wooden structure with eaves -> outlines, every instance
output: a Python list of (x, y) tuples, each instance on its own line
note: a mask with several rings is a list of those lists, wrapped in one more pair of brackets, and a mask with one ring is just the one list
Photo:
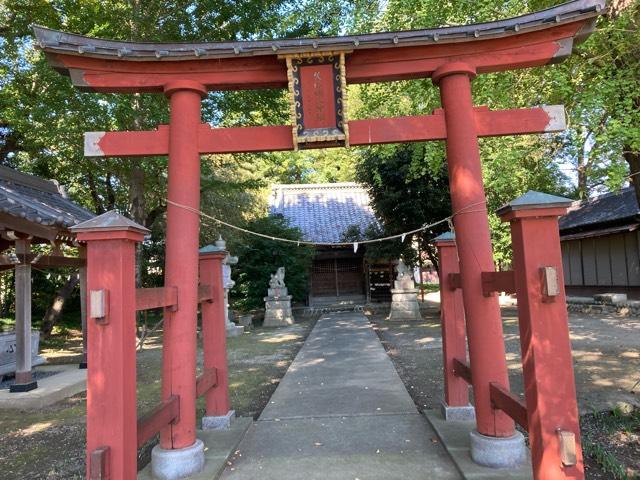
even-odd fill
[[(93, 217), (93, 214), (71, 201), (57, 183), (20, 172), (0, 165), (0, 261), (0, 271), (15, 269), (15, 287), (16, 373), (15, 384), (10, 387), (11, 392), (24, 392), (38, 387), (32, 375), (31, 330), (31, 276), (32, 268), (42, 269), (71, 267), (79, 269), (81, 294), (81, 313), (83, 328), (83, 358), (80, 366), (86, 364), (85, 312), (86, 270), (86, 261), (84, 257), (84, 248), (75, 241), (75, 236), (68, 228)], [(32, 246), (51, 245), (51, 254), (46, 255), (32, 251)], [(64, 256), (65, 246), (78, 248), (79, 256)]]

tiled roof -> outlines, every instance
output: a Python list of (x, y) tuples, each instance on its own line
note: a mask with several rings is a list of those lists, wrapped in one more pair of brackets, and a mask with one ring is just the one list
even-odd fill
[(92, 213), (66, 198), (55, 182), (22, 173), (7, 167), (0, 166), (0, 212), (46, 226), (52, 226), (64, 229), (95, 217)]
[(328, 183), (330, 184), (273, 185), (270, 201), (270, 212), (274, 214), (282, 214), (292, 226), (298, 227), (302, 231), (305, 240), (316, 242), (340, 242), (346, 230), (353, 225), (358, 225), (362, 232), (369, 224), (377, 222), (370, 204), (370, 199), (366, 189), (355, 183)]
[(579, 230), (594, 230), (622, 223), (637, 222), (640, 211), (633, 187), (628, 187), (618, 192), (608, 193), (589, 200), (574, 202), (570, 208), (568, 213), (560, 219), (560, 231), (564, 234)]

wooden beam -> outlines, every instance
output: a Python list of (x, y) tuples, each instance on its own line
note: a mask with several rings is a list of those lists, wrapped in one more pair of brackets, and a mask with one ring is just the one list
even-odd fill
[(516, 293), (515, 284), (515, 277), (513, 271), (490, 271), (488, 272), (481, 272), (481, 278), (483, 294), (488, 297), (497, 292), (504, 292), (510, 294)]
[[(350, 144), (355, 146), (363, 145), (440, 140), (446, 139), (446, 127), (442, 109), (438, 109), (431, 115), (355, 120), (349, 122)], [(201, 124), (199, 128), (199, 153), (205, 154), (241, 153), (267, 151), (289, 151), (294, 149), (291, 126), (276, 126), (213, 128), (208, 124)], [(478, 135), (482, 137), (553, 132), (565, 130), (564, 106), (559, 105), (529, 108), (492, 111), (485, 107), (477, 107), (474, 111)], [(85, 132), (85, 156), (94, 157), (167, 155), (169, 146), (169, 130), (167, 125), (160, 125), (157, 130), (149, 131)]]
[[(398, 44), (390, 42), (382, 48), (378, 45), (371, 48), (359, 48), (355, 45), (346, 62), (346, 79), (348, 83), (369, 83), (430, 77), (438, 67), (454, 58), (475, 67), (479, 74), (539, 66), (563, 59), (571, 53), (573, 38), (594, 15), (569, 23), (553, 24), (545, 23), (544, 27), (496, 38), (479, 38), (469, 41), (469, 36), (464, 32), (458, 40), (439, 43), (435, 36), (426, 44)], [(97, 58), (86, 55), (69, 54), (55, 50), (47, 52), (47, 58), (52, 66), (69, 74), (74, 85), (83, 90), (108, 93), (162, 92), (165, 84), (176, 79), (199, 82), (209, 90), (243, 90), (269, 88), (287, 88), (287, 72), (285, 62), (277, 57), (277, 50), (265, 55), (169, 61), (157, 60), (131, 61), (126, 58)]]
[(155, 288), (142, 288), (136, 289), (136, 311), (148, 310), (158, 308), (177, 308), (178, 304), (178, 291), (177, 287), (159, 287)]
[(166, 401), (157, 406), (149, 413), (138, 420), (137, 425), (137, 448), (139, 449), (163, 428), (179, 419), (179, 397), (174, 395)]
[(104, 446), (94, 450), (90, 453), (89, 460), (90, 463), (89, 468), (89, 480), (111, 480), (110, 469), (110, 447)]
[(205, 369), (201, 375), (197, 377), (196, 384), (196, 396), (198, 397), (202, 396), (208, 392), (209, 390), (217, 385), (217, 368), (208, 368), (210, 369)]
[(459, 377), (463, 379), (470, 385), (472, 384), (472, 375), (470, 367), (464, 362), (459, 359), (455, 358), (453, 360), (454, 370), (454, 374)]
[[(32, 373), (31, 328), (31, 304), (32, 300), (31, 283), (31, 264), (22, 264), (15, 267), (15, 307), (16, 321), (15, 325), (16, 337), (16, 363), (15, 384), (10, 387), (10, 392), (18, 392), (31, 390), (37, 387), (37, 383), (33, 380)], [(30, 239), (19, 239), (15, 241), (16, 255), (28, 255), (30, 251)]]
[(76, 257), (69, 257), (58, 255), (43, 255), (30, 253), (17, 255), (18, 263), (15, 262), (15, 257), (8, 255), (0, 255), (0, 266), (8, 266), (11, 268), (16, 265), (27, 264), (31, 264), (36, 265), (41, 268), (44, 267), (81, 267), (86, 265), (86, 260)]
[(528, 430), (528, 416), (525, 403), (517, 396), (496, 383), (490, 383), (490, 395), (491, 401), (496, 408), (501, 410), (511, 417), (513, 420), (526, 430)]
[(413, 79), (431, 77), (434, 71), (452, 58), (475, 67), (478, 73), (486, 73), (545, 65), (554, 59), (566, 57), (571, 51), (573, 37), (584, 23), (580, 22), (559, 26), (552, 30), (537, 31), (521, 36), (487, 40), (474, 43), (470, 45), (463, 42), (438, 45), (409, 47), (373, 50), (355, 51), (348, 58), (346, 68), (348, 83), (367, 83)]
[(87, 354), (88, 350), (87, 327), (87, 268), (86, 264), (87, 252), (87, 248), (86, 243), (81, 243), (78, 248), (79, 259), (83, 260), (84, 264), (79, 269), (80, 308), (82, 336), (82, 358), (79, 367), (82, 369), (87, 368)]
[[(39, 256), (32, 254), (26, 257), (26, 261), (40, 267), (75, 267), (79, 268), (86, 265), (86, 259), (74, 257), (56, 256)], [(37, 258), (37, 261), (33, 261)]]
[(24, 219), (15, 217), (6, 213), (0, 212), (0, 226), (6, 230), (10, 230), (50, 241), (54, 241), (60, 231), (58, 228), (46, 226)]

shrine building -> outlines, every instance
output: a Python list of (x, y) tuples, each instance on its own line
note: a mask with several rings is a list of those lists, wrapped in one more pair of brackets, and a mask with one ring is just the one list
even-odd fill
[(366, 246), (343, 246), (321, 245), (323, 243), (335, 243), (344, 242), (349, 231), (357, 227), (361, 236), (368, 226), (378, 223), (371, 206), (369, 194), (363, 186), (351, 182), (337, 183), (290, 185), (273, 185), (270, 200), (270, 213), (283, 215), (292, 227), (297, 227), (302, 232), (304, 240), (317, 243), (310, 274), (308, 302), (310, 306), (344, 304), (363, 304), (369, 301), (390, 301), (390, 289), (393, 266), (388, 259), (369, 261), (365, 258)]
[(589, 296), (594, 294), (615, 292), (627, 294), (631, 298), (640, 300), (640, 269), (639, 242), (640, 212), (633, 187), (629, 187), (617, 192), (607, 193), (594, 198), (574, 202), (566, 215), (561, 218), (559, 223), (561, 239), (564, 276), (568, 295)]

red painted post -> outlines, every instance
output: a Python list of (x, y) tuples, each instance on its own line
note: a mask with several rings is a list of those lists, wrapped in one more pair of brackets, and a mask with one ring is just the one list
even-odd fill
[[(205, 417), (222, 417), (227, 416), (230, 410), (230, 405), (228, 385), (228, 370), (226, 344), (225, 308), (222, 263), (227, 254), (226, 250), (208, 246), (200, 250), (200, 281), (202, 285), (208, 285), (212, 287), (214, 300), (210, 302), (203, 302), (201, 306), (202, 322), (202, 332), (204, 356), (204, 370), (215, 369), (217, 376), (217, 385), (205, 394), (206, 404)], [(203, 418), (203, 429), (207, 422)]]
[[(464, 415), (465, 419), (473, 418), (469, 401), (469, 386), (464, 379), (454, 374), (454, 358), (466, 364), (466, 338), (464, 308), (461, 289), (452, 288), (449, 274), (459, 273), (457, 248), (454, 235), (446, 233), (435, 238), (434, 243), (438, 250), (439, 262), (440, 302), (443, 351), (444, 383), (444, 415), (447, 420), (463, 419), (452, 413), (456, 411), (455, 407), (469, 408), (468, 414)], [(451, 418), (448, 416), (451, 411)]]
[[(167, 228), (165, 270), (165, 286), (178, 288), (178, 307), (175, 311), (165, 310), (163, 354), (163, 379), (162, 392), (164, 402), (172, 396), (180, 397), (180, 410), (179, 421), (164, 428), (161, 433), (160, 446), (165, 449), (177, 449), (192, 446), (196, 440), (196, 373), (198, 278), (199, 217), (197, 212), (188, 209), (199, 209), (200, 199), (200, 156), (198, 150), (198, 133), (201, 120), (201, 99), (207, 92), (199, 83), (188, 81), (175, 81), (165, 86), (165, 93), (170, 99), (170, 123), (169, 142)], [(173, 202), (187, 207), (186, 209), (169, 202)]]
[[(88, 303), (87, 326), (88, 344), (87, 405), (87, 478), (135, 479), (137, 472), (137, 440), (136, 435), (137, 415), (136, 392), (135, 257), (136, 244), (141, 241), (148, 230), (112, 211), (71, 228), (79, 241), (87, 243), (87, 291)], [(108, 473), (109, 477), (96, 476)]]
[(535, 480), (584, 479), (584, 468), (580, 440), (579, 422), (564, 285), (558, 223), (558, 217), (564, 214), (571, 201), (566, 199), (536, 192), (530, 192), (497, 211), (502, 220), (510, 222), (513, 246), (513, 255), (526, 400), (529, 438)]
[(440, 87), (442, 105), (444, 109), (447, 134), (447, 155), (451, 198), (453, 208), (464, 304), (469, 340), (469, 352), (473, 381), (477, 428), (479, 433), (486, 436), (508, 437), (514, 434), (514, 421), (504, 413), (493, 408), (490, 399), (489, 384), (494, 382), (508, 389), (509, 385), (506, 363), (500, 308), (496, 296), (485, 297), (482, 292), (481, 271), (495, 271), (492, 252), (477, 134), (475, 124), (470, 82), (475, 76), (475, 69), (463, 63), (454, 62), (442, 66), (434, 72), (433, 82)]

